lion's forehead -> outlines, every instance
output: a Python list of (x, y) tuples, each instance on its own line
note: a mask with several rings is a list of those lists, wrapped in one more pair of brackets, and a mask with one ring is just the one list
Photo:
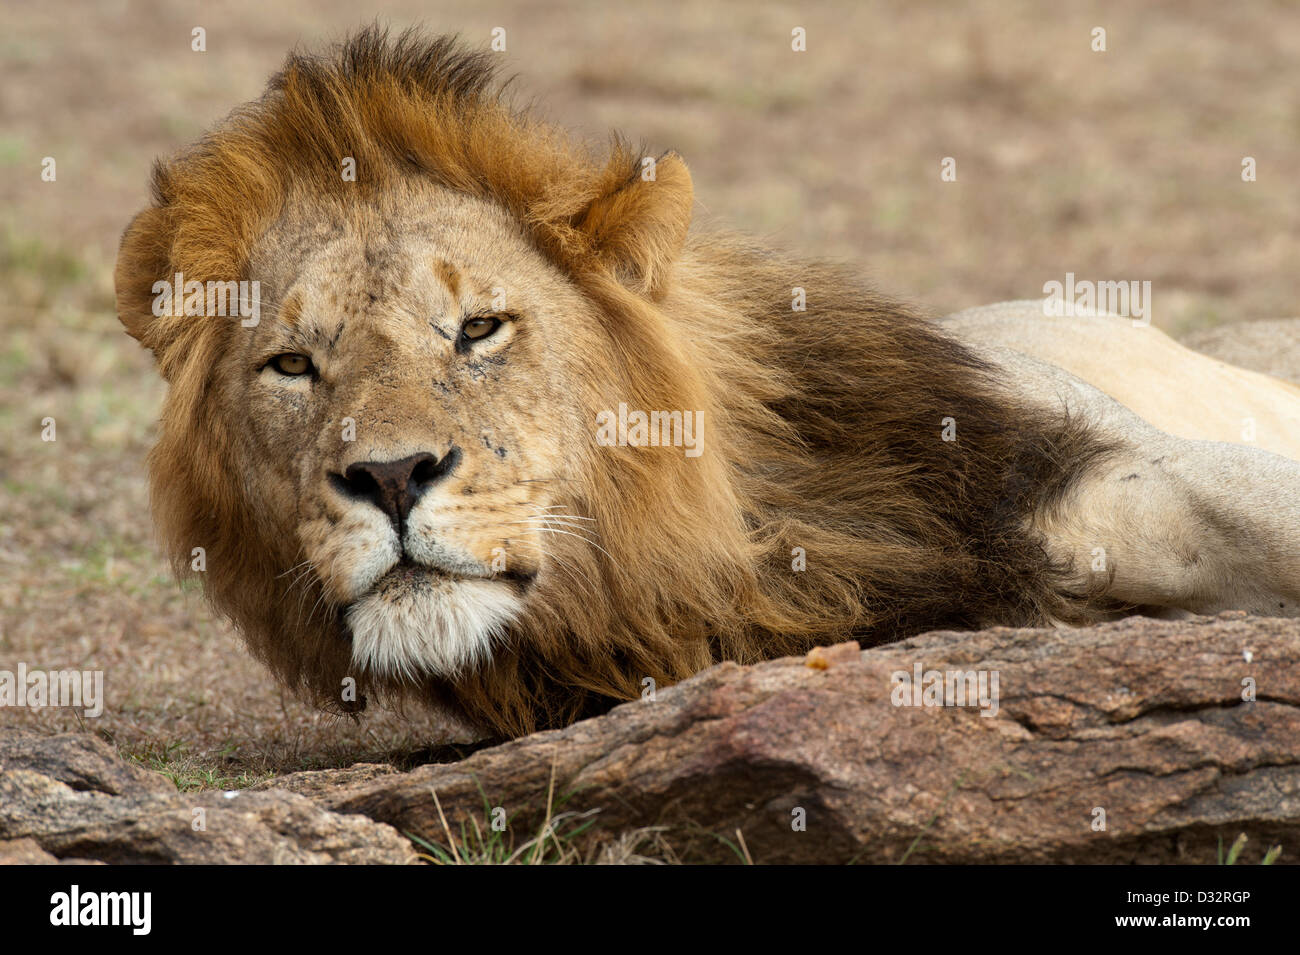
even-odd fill
[(278, 433), (312, 420), (319, 434), (303, 471), (337, 470), (338, 460), (399, 458), (414, 452), (444, 453), (454, 445), (463, 452), (465, 478), (485, 467), (500, 479), (517, 479), (519, 469), (546, 458), (543, 435), (552, 431), (557, 417), (571, 418), (547, 399), (556, 394), (550, 355), (557, 335), (530, 327), (516, 334), (507, 353), (459, 353), (454, 344), (464, 318), (484, 312), (519, 313), (521, 325), (545, 324), (555, 315), (570, 316), (584, 304), (575, 289), (526, 240), (509, 214), (487, 202), (433, 188), (420, 193), (420, 208), (401, 209), (385, 198), (350, 206), (309, 202), (286, 210), (261, 239), (249, 260), (253, 276), (266, 283), (264, 319), (242, 349), (249, 358), (277, 351), (309, 350), (327, 385), (313, 394), (282, 397), (262, 412), (262, 425)]
[(364, 294), (376, 289), (416, 291), (451, 287), (452, 292), (489, 293), (502, 282), (521, 291), (556, 274), (527, 238), (519, 222), (505, 210), (487, 201), (430, 184), (396, 198), (388, 194), (348, 203), (290, 202), (257, 242), (250, 258), (250, 272), (281, 294), (306, 281), (327, 282), (330, 286)]

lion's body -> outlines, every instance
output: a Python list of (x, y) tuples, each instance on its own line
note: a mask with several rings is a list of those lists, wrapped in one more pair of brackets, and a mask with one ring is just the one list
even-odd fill
[[(206, 591), (283, 681), (330, 706), (349, 684), (452, 706), (493, 732), (511, 734), (560, 723), (727, 659), (750, 662), (854, 635), (865, 643), (899, 639), (929, 628), (1086, 621), (1143, 605), (1197, 610), (1294, 598), (1289, 563), (1261, 583), (1133, 585), (1173, 547), (1161, 537), (1127, 549), (1106, 507), (1143, 441), (1175, 441), (1050, 366), (1038, 390), (1007, 387), (1034, 359), (974, 339), (968, 348), (922, 317), (873, 293), (843, 271), (775, 255), (729, 235), (688, 232), (693, 195), (684, 163), (669, 153), (645, 177), (640, 159), (621, 146), (603, 163), (495, 99), (484, 60), (435, 43), (365, 32), (329, 61), (294, 57), (269, 94), (155, 173), (155, 201), (125, 234), (117, 274), (120, 318), (154, 352), (171, 388), (151, 466), (156, 518), (180, 568), (196, 546), (207, 549)], [(231, 318), (154, 316), (153, 284), (178, 272), (193, 281), (260, 280), (264, 317), (250, 328)], [(1248, 507), (1249, 529), (1283, 550), (1294, 522), (1271, 525)], [(1148, 494), (1135, 497), (1128, 517), (1158, 521), (1176, 503)], [(656, 413), (665, 442), (646, 445), (636, 412)], [(1091, 534), (1113, 551), (1107, 571), (1089, 569)], [(1282, 495), (1300, 469), (1266, 454)], [(1169, 462), (1202, 463), (1182, 442), (1165, 448)], [(339, 176), (346, 159), (356, 160), (355, 181)], [(481, 340), (466, 337), (473, 322), (491, 329)]]
[(1008, 347), (1054, 365), (1093, 385), (1158, 429), (1184, 438), (1248, 445), (1300, 461), (1300, 386), (1218, 361), (1180, 345), (1157, 328), (1117, 316), (1103, 315), (1046, 318), (1041, 300), (998, 304), (965, 310), (942, 320), (943, 330), (964, 342)]

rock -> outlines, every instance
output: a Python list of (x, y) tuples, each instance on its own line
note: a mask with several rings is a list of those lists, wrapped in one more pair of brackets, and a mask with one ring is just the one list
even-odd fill
[(8, 840), (0, 840), (0, 865), (104, 865), (98, 860), (69, 857), (61, 859), (44, 851), (34, 839), (27, 838)]
[(57, 858), (43, 850), (35, 840), (28, 838), (7, 840), (0, 840), (0, 865), (51, 865), (60, 863)]
[(285, 864), (346, 863), (405, 864), (416, 860), (410, 842), (388, 826), (358, 816), (333, 814), (302, 796), (284, 791), (180, 794), (162, 778), (118, 760), (98, 739), (78, 733), (37, 740), (5, 740), (0, 786), (0, 862), (87, 860), (115, 863)]
[[(450, 832), (488, 831), (496, 808), (504, 809), (514, 846), (536, 836), (551, 798), (554, 813), (592, 813), (596, 826), (582, 838), (631, 846), (644, 831), (686, 861), (833, 862), (1206, 863), (1243, 832), (1250, 838), (1249, 862), (1281, 843), (1284, 863), (1300, 855), (1300, 622), (1230, 614), (1175, 622), (1139, 618), (1078, 630), (993, 629), (976, 633), (941, 632), (862, 652), (851, 642), (749, 667), (725, 664), (600, 717), (403, 773), (380, 763), (288, 775), (240, 793), (178, 793), (162, 777), (119, 760), (106, 743), (84, 733), (50, 737), (13, 734), (0, 738), (0, 863), (409, 863), (416, 858), (406, 834), (447, 846)], [(929, 670), (983, 673), (984, 705), (921, 706), (896, 677), (916, 678)]]
[(175, 792), (175, 787), (160, 775), (122, 760), (111, 745), (97, 737), (84, 734), (63, 734), (52, 736), (41, 736), (29, 731), (17, 731), (10, 729), (0, 739), (0, 769), (27, 769), (58, 780), (77, 791), (90, 791), (113, 795)]
[(269, 779), (251, 786), (247, 791), (253, 792), (273, 790), (282, 790), (317, 799), (326, 798), (335, 792), (348, 786), (399, 772), (396, 768), (388, 764), (368, 763), (358, 763), (350, 767), (324, 770), (295, 772)]
[[(367, 816), (445, 846), (448, 841), (431, 792), (436, 791), (450, 831), (486, 827), (488, 810), (503, 807), (517, 841), (539, 831), (553, 772), (556, 804), (566, 811), (598, 810), (598, 830), (613, 835), (638, 827), (669, 826), (668, 840), (686, 860), (734, 861), (747, 850), (755, 862), (1112, 863), (1208, 863), (1241, 832), (1260, 850), (1281, 842), (1284, 862), (1300, 853), (1300, 621), (1227, 615), (1174, 622), (1135, 618), (1099, 627), (1060, 631), (999, 628), (975, 633), (940, 632), (861, 652), (842, 646), (749, 667), (723, 663), (657, 695), (657, 700), (624, 704), (603, 716), (487, 749), (457, 763), (386, 775), (317, 798), (331, 810)], [(891, 677), (921, 670), (983, 671), (997, 677), (997, 707), (893, 705)], [(1253, 681), (1257, 702), (1243, 702), (1244, 681)]]
[(1181, 344), (1227, 363), (1274, 376), (1300, 385), (1300, 318), (1231, 323), (1193, 332), (1181, 338)]

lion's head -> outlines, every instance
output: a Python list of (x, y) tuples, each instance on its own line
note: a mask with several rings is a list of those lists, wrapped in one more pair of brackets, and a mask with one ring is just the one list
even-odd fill
[[(656, 296), (691, 221), (692, 189), (685, 165), (674, 155), (659, 157), (652, 177), (622, 143), (602, 160), (511, 110), (496, 94), (487, 57), (408, 35), (395, 42), (370, 29), (331, 58), (292, 57), (263, 99), (239, 112), (194, 147), (154, 169), (154, 202), (126, 230), (117, 271), (119, 315), (130, 333), (153, 350), (171, 387), (151, 468), (156, 517), (181, 570), (200, 572), (210, 596), (239, 623), (255, 651), (292, 683), (334, 700), (346, 675), (379, 690), (449, 683), (487, 666), (524, 618), (580, 620), (620, 572), (602, 565), (602, 525), (627, 523), (617, 502), (652, 477), (627, 449), (599, 449), (591, 440), (597, 415), (631, 399), (643, 407), (690, 408), (691, 375), (674, 343), (655, 340), (655, 329), (611, 328), (620, 300), (634, 323), (638, 304)], [(698, 479), (708, 467), (684, 460), (666, 464)]]
[[(324, 58), (293, 55), (264, 95), (153, 172), (154, 199), (124, 233), (116, 275), (119, 319), (153, 353), (170, 388), (151, 465), (154, 514), (178, 569), (199, 575), (211, 600), (236, 621), (254, 652), (291, 686), (346, 709), (348, 685), (449, 703), (493, 730), (511, 734), (559, 722), (726, 658), (749, 661), (854, 632), (878, 637), (982, 619), (992, 607), (1034, 617), (1054, 600), (1040, 553), (1012, 529), (1027, 487), (1051, 486), (1028, 422), (997, 403), (976, 362), (912, 315), (821, 266), (783, 262), (732, 238), (688, 239), (693, 199), (690, 176), (676, 154), (642, 158), (620, 141), (601, 159), (501, 100), (486, 56), (408, 34), (395, 41), (372, 28)], [(967, 423), (961, 451), (922, 437), (959, 406)], [(1016, 453), (1027, 459), (1008, 488), (1003, 465)], [(804, 288), (814, 302), (804, 315), (790, 305)], [(943, 587), (964, 588), (959, 607)]]

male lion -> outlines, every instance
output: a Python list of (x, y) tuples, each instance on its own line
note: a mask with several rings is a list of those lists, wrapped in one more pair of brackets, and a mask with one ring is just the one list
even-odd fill
[[(170, 388), (151, 465), (154, 514), (180, 572), (205, 548), (205, 591), (282, 681), (327, 706), (356, 709), (344, 687), (449, 706), (497, 735), (559, 725), (726, 659), (749, 663), (845, 638), (889, 642), (932, 628), (1084, 623), (1125, 613), (1298, 612), (1300, 578), (1300, 395), (1278, 382), (1211, 362), (1119, 319), (1053, 320), (1022, 306), (954, 317), (945, 327), (873, 292), (843, 269), (777, 255), (729, 234), (691, 232), (692, 180), (676, 153), (645, 161), (619, 140), (603, 159), (503, 101), (485, 54), (461, 51), (452, 41), (366, 30), (326, 57), (291, 56), (266, 93), (153, 173), (153, 201), (125, 230), (116, 273), (119, 319), (152, 352)], [(1194, 440), (1248, 416), (1258, 421), (1260, 448)], [(239, 315), (213, 314), (211, 289), (256, 282)], [(1211, 377), (1225, 387), (1207, 410), (1196, 396)]]

